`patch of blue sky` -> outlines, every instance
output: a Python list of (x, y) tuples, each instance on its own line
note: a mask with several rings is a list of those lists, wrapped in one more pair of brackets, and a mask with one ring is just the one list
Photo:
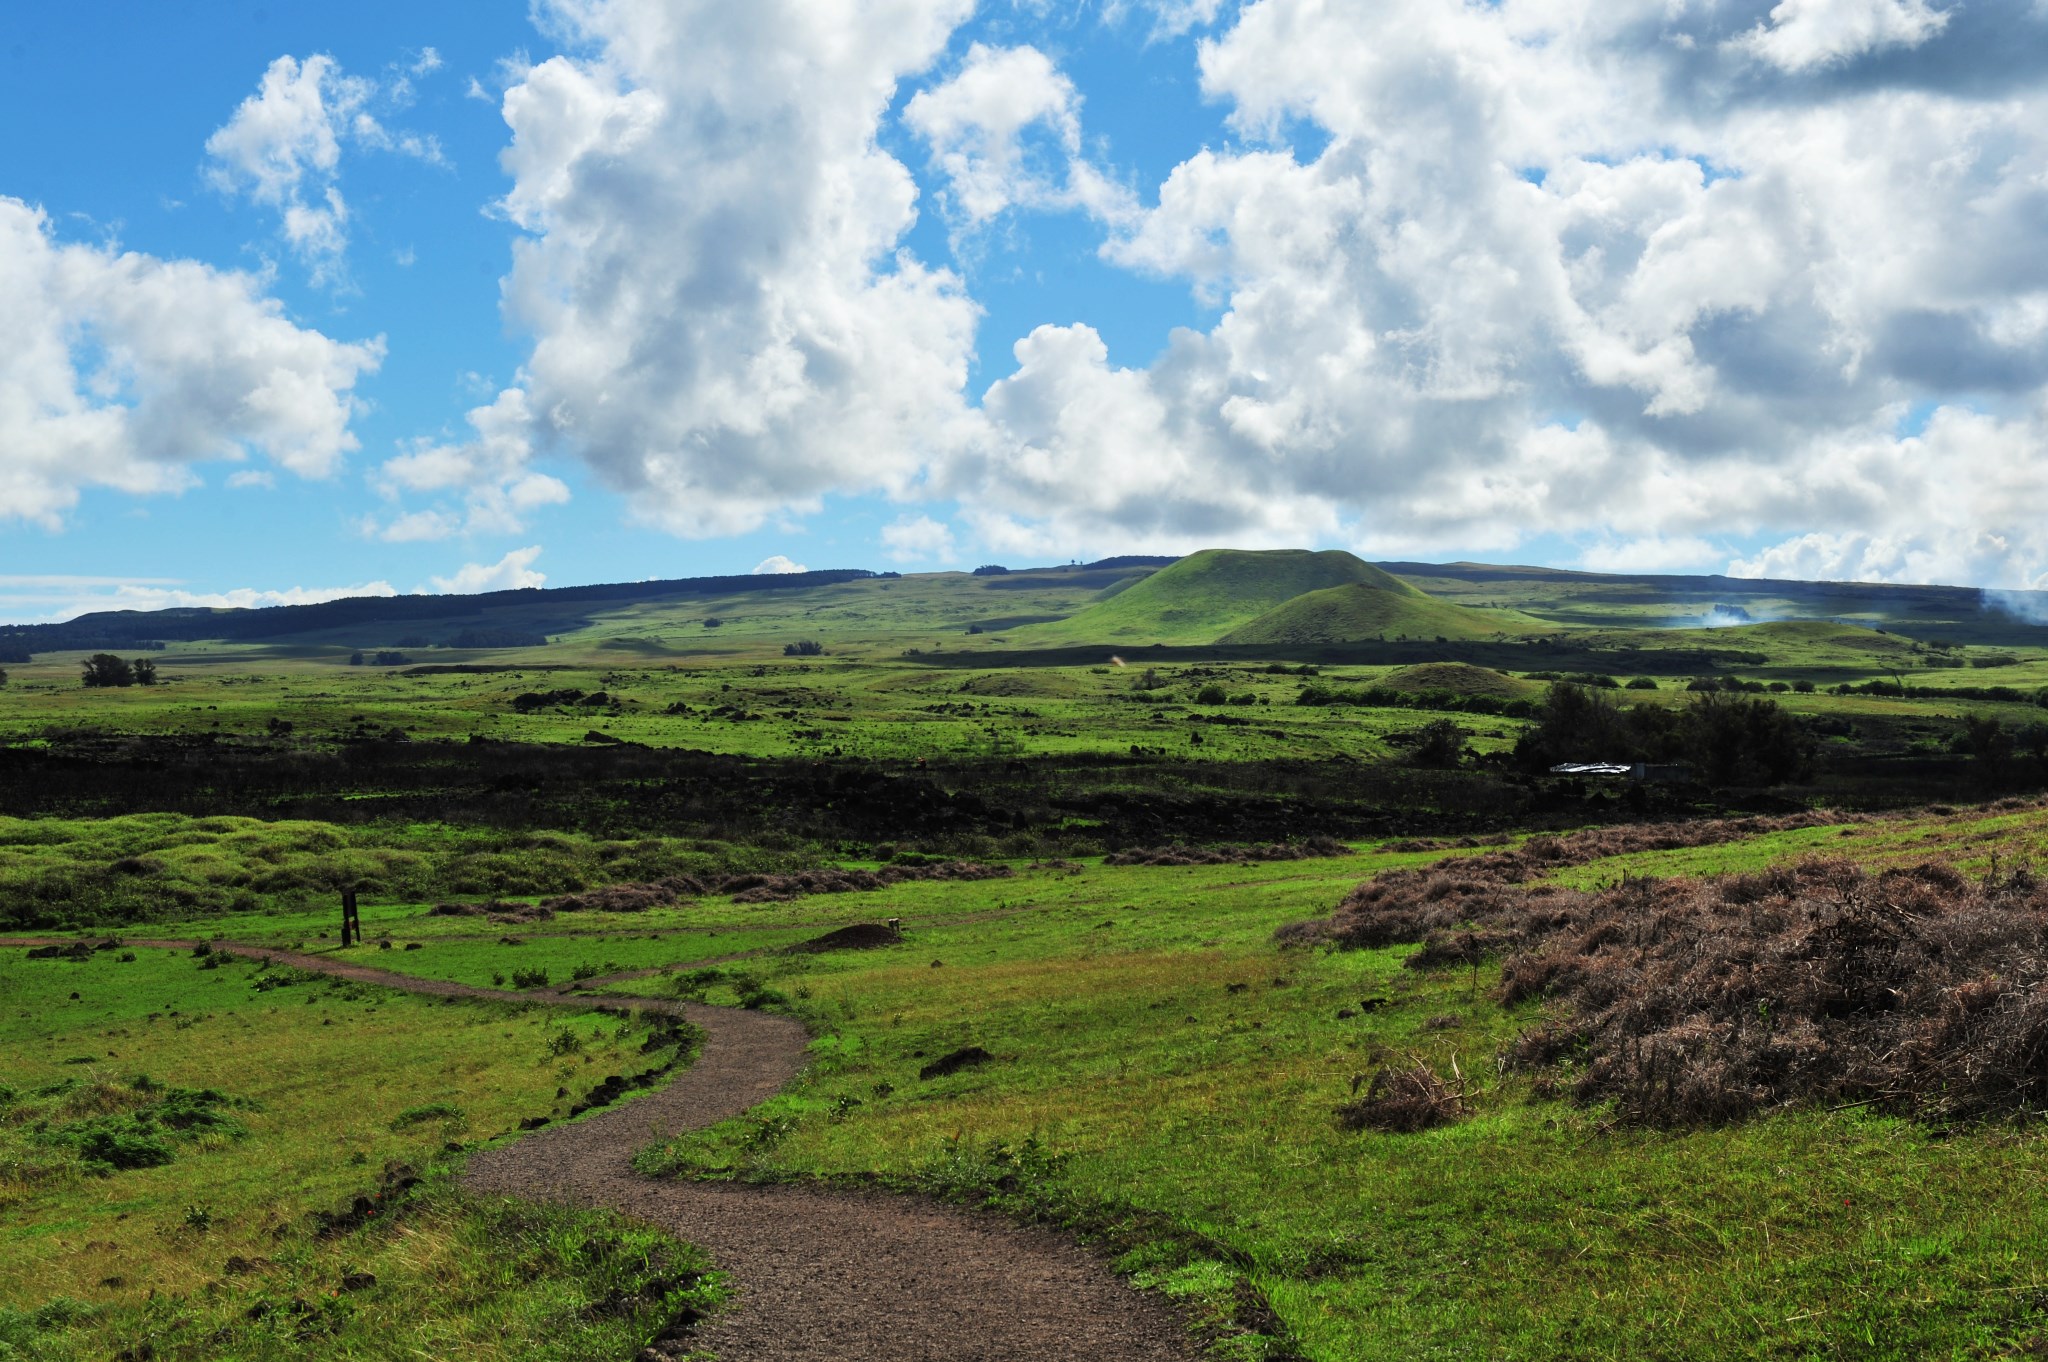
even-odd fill
[(1942, 400), (1922, 399), (1908, 405), (1894, 426), (1894, 436), (1899, 439), (1916, 438), (1923, 434), (1934, 413), (1941, 407), (1951, 404)]

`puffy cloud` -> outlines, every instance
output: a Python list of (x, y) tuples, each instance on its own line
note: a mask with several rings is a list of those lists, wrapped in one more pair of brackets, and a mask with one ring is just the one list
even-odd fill
[[(645, 521), (681, 534), (735, 534), (845, 491), (950, 499), (987, 547), (1012, 553), (1335, 540), (1383, 553), (1506, 552), (1543, 535), (1574, 538), (1585, 563), (1690, 565), (1722, 543), (1763, 544), (1744, 569), (1792, 560), (1872, 574), (2033, 583), (2048, 567), (2025, 476), (2048, 449), (2048, 7), (2026, 0), (1938, 8), (1931, 0), (1529, 0), (1153, 4), (1163, 24), (1217, 23), (1197, 47), (1204, 93), (1227, 110), (1236, 142), (1192, 151), (1141, 210), (1081, 154), (1080, 91), (1037, 48), (976, 46), (902, 107), (904, 127), (925, 142), (956, 222), (983, 224), (1011, 208), (1082, 206), (1102, 220), (1106, 262), (1187, 288), (1221, 317), (1174, 333), (1147, 366), (1116, 365), (1088, 318), (1039, 327), (1015, 343), (1016, 368), (976, 396), (965, 389), (978, 311), (959, 278), (903, 249), (917, 206), (911, 174), (877, 144), (898, 88), (939, 62), (969, 0), (851, 0), (824, 13), (790, 0), (740, 7), (700, 0), (549, 0), (542, 11), (570, 51), (520, 72), (505, 93), (507, 217), (525, 232), (504, 290), (508, 318), (534, 339), (495, 436), (407, 451), (385, 474), (401, 493), (515, 489), (540, 457), (579, 457)], [(1943, 408), (1924, 433), (1900, 436), (1907, 412)]]
[(798, 563), (783, 555), (773, 555), (763, 560), (752, 569), (752, 575), (771, 575), (804, 573), (810, 570), (805, 565)]
[(1205, 433), (1185, 428), (1185, 372), (1199, 361), (1172, 355), (1154, 372), (1114, 367), (1099, 335), (1087, 325), (1041, 327), (1016, 345), (1017, 372), (991, 386), (983, 402), (990, 429), (977, 450), (959, 457), (949, 474), (969, 499), (968, 518), (984, 541), (998, 550), (1021, 553), (1063, 552), (1106, 543), (1177, 551), (1226, 540), (1243, 544), (1297, 544), (1323, 538), (1337, 527), (1327, 506), (1270, 479), (1271, 461), (1252, 458), (1229, 468)]
[(582, 56), (557, 56), (532, 67), (504, 94), (503, 113), (514, 134), (503, 164), (514, 181), (502, 211), (525, 232), (504, 287), (508, 316), (535, 338), (522, 383), (537, 448), (576, 454), (645, 521), (683, 535), (737, 534), (784, 510), (814, 509), (829, 491), (908, 490), (970, 419), (962, 396), (978, 310), (951, 272), (927, 267), (899, 247), (914, 218), (915, 187), (909, 171), (875, 143), (898, 80), (931, 65), (972, 0), (864, 0), (822, 8), (788, 0), (736, 6), (717, 0), (550, 0), (544, 15)]
[(257, 92), (244, 100), (230, 119), (207, 140), (211, 179), (225, 192), (246, 191), (253, 200), (279, 211), (287, 243), (310, 267), (317, 281), (330, 276), (346, 246), (347, 206), (336, 184), (342, 137), (372, 92), (369, 82), (345, 76), (332, 58), (318, 54), (301, 62), (288, 55), (277, 58), (264, 73)]
[[(2025, 528), (2026, 486), (1973, 501), (1994, 458), (2024, 470), (2048, 448), (2029, 410), (2048, 382), (2047, 67), (1996, 102), (1950, 94), (1945, 25), (1907, 4), (1671, 7), (1646, 0), (1458, 6), (1411, 0), (1373, 8), (1262, 0), (1200, 49), (1204, 85), (1254, 146), (1196, 153), (1161, 184), (1156, 206), (1110, 233), (1107, 260), (1186, 284), (1224, 313), (1207, 333), (1180, 332), (1149, 370), (1110, 370), (1075, 341), (1019, 347), (1019, 371), (987, 394), (988, 445), (946, 490), (1001, 532), (1011, 498), (1049, 526), (1122, 531), (1113, 542), (1190, 533), (1214, 540), (1327, 530), (1376, 552), (1506, 551), (1543, 533), (1581, 537), (1586, 562), (1680, 563), (1731, 537), (1850, 535), (1858, 571), (1889, 576), (1952, 572), (1967, 580), (2029, 581), (2048, 566), (2048, 541)], [(1970, 443), (1902, 442), (1892, 433), (1907, 405), (1972, 393), (2003, 414)], [(1761, 26), (1830, 57), (1758, 64), (1737, 40)], [(1299, 118), (1328, 139), (1312, 159), (1273, 144)], [(2037, 43), (2047, 16), (2006, 6), (2012, 42)], [(1917, 43), (1913, 68), (1880, 65)]]
[(256, 452), (301, 477), (326, 477), (358, 442), (350, 430), (356, 380), (379, 367), (383, 342), (342, 343), (293, 324), (253, 276), (94, 245), (64, 244), (54, 239), (41, 209), (0, 196), (0, 370), (0, 516), (56, 527), (85, 487), (107, 487), (138, 494), (178, 491), (195, 483), (191, 465), (204, 460), (241, 460)]
[(1767, 21), (1737, 39), (1739, 45), (1764, 60), (1791, 72), (1839, 62), (1890, 46), (1918, 47), (1941, 30), (1949, 19), (1947, 12), (1929, 7), (1924, 0), (1782, 0), (1772, 10)]
[(532, 569), (531, 565), (543, 550), (539, 545), (509, 551), (503, 558), (492, 564), (468, 563), (448, 577), (430, 578), (434, 591), (449, 594), (466, 594), (541, 587), (547, 579), (545, 574)]
[[(1046, 55), (1033, 47), (995, 48), (973, 43), (960, 70), (945, 82), (917, 93), (904, 108), (903, 121), (927, 143), (935, 166), (947, 177), (951, 206), (971, 225), (983, 224), (1013, 205), (1053, 206), (1107, 183), (1098, 175), (1084, 175), (1072, 191), (1061, 187), (1062, 167), (1077, 162), (1081, 148), (1078, 92)], [(1042, 128), (1050, 143), (1043, 147), (1027, 144), (1027, 133)]]
[(376, 479), (382, 492), (395, 501), (405, 493), (450, 494), (461, 498), (462, 508), (442, 507), (399, 514), (381, 524), (374, 516), (364, 522), (365, 532), (393, 543), (444, 538), (459, 533), (518, 533), (534, 510), (569, 501), (571, 492), (558, 478), (530, 469), (532, 423), (524, 391), (514, 388), (503, 390), (493, 402), (468, 412), (472, 439), (451, 445), (416, 440), (404, 453), (382, 464)]
[(384, 90), (374, 81), (345, 74), (332, 57), (319, 53), (301, 60), (286, 54), (266, 68), (257, 89), (207, 141), (208, 176), (223, 193), (246, 193), (253, 201), (277, 211), (286, 243), (308, 267), (316, 283), (338, 280), (347, 245), (350, 211), (339, 187), (340, 161), (344, 142), (393, 151), (437, 164), (445, 162), (437, 139), (388, 129), (371, 111), (373, 101), (400, 108), (412, 98), (411, 75), (425, 75), (441, 65), (439, 54), (429, 47)]
[(1960, 582), (2037, 590), (2048, 588), (2048, 492), (2037, 473), (2048, 450), (2048, 402), (2030, 413), (2007, 419), (1952, 405), (1935, 411), (1920, 434), (1906, 439), (1879, 428), (1836, 437), (1816, 465), (1797, 472), (1812, 481), (1794, 497), (1807, 529), (1730, 564), (1731, 575), (1756, 577), (1917, 582)]
[(894, 560), (901, 562), (928, 561), (949, 561), (957, 555), (952, 532), (946, 525), (927, 516), (903, 516), (880, 532), (885, 552)]

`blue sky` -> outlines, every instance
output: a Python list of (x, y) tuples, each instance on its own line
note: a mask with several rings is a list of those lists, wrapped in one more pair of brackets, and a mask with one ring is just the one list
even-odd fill
[(1476, 557), (1585, 567), (2042, 585), (2048, 566), (2040, 456), (2048, 450), (2048, 149), (2048, 13), (2030, 1), (1784, 0), (1678, 14), (1660, 3), (1334, 6), (1303, 0), (851, 0), (824, 8), (797, 0), (543, 0), (539, 5), (0, 3), (0, 296), (17, 296), (15, 340), (0, 339), (0, 619), (41, 619), (109, 605), (302, 600), (368, 584), (399, 592), (749, 571), (766, 562), (924, 569), (1235, 544), (1344, 546), (1378, 558)]

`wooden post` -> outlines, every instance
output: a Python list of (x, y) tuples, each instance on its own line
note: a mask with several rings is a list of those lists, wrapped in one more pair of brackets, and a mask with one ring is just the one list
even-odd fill
[(351, 887), (341, 890), (343, 920), (342, 921), (341, 944), (344, 948), (351, 944), (351, 933), (355, 944), (361, 944), (362, 933), (358, 911), (356, 890)]

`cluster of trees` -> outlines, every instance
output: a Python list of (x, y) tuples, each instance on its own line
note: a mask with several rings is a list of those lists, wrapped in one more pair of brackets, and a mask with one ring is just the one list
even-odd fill
[(1557, 684), (1537, 711), (1537, 721), (1519, 740), (1514, 754), (1519, 765), (1539, 771), (1557, 763), (1591, 761), (1681, 763), (1693, 765), (1710, 784), (1769, 786), (1801, 778), (1810, 771), (1815, 752), (1815, 740), (1793, 715), (1770, 699), (1750, 698), (1718, 690), (1698, 692), (1686, 706), (1640, 705), (1625, 708), (1606, 692), (1570, 684)]
[(1980, 687), (1976, 686), (1934, 687), (1907, 685), (1899, 682), (1873, 679), (1862, 683), (1843, 683), (1830, 688), (1830, 693), (1838, 695), (1861, 695), (1925, 699), (1949, 699), (2032, 704), (2048, 709), (2048, 687), (2027, 691), (2005, 686)]
[(783, 652), (785, 656), (822, 656), (827, 654), (823, 644), (815, 640), (801, 640), (784, 646)]
[(2048, 724), (2037, 721), (2018, 726), (2008, 726), (1995, 717), (1969, 714), (1951, 744), (1951, 750), (1971, 757), (1975, 762), (1979, 776), (1986, 784), (1996, 786), (2017, 779), (2024, 773), (2017, 764), (2020, 757), (2030, 758), (2039, 772), (2048, 773)]
[(1442, 690), (1407, 692), (1376, 685), (1355, 689), (1338, 689), (1311, 683), (1298, 693), (1295, 704), (1308, 707), (1345, 706), (1429, 710), (1531, 718), (1540, 708), (1530, 700)]
[(379, 666), (400, 666), (410, 662), (411, 658), (405, 652), (392, 650), (384, 650), (368, 653), (357, 651), (352, 653), (348, 664), (352, 666), (374, 665)]
[(97, 653), (83, 663), (82, 685), (89, 688), (105, 688), (155, 685), (158, 679), (156, 664), (148, 659), (125, 660), (111, 653)]

